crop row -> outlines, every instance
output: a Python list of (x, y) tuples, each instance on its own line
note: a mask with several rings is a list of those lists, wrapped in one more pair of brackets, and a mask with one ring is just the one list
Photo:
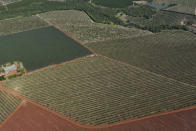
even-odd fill
[(5, 20), (1, 20), (0, 23), (0, 35), (5, 35), (18, 32), (22, 32), (26, 30), (31, 30), (37, 28), (48, 26), (48, 24), (38, 18), (39, 17), (34, 16), (30, 16), (32, 17), (17, 18)]
[(80, 123), (88, 125), (98, 125), (109, 124), (150, 115), (161, 112), (178, 109), (196, 104), (196, 88), (182, 84), (178, 82), (146, 72), (131, 66), (121, 64), (99, 56), (96, 57), (88, 58), (54, 68), (39, 72), (13, 80), (9, 80), (4, 84), (5, 88), (17, 91), (21, 95), (30, 99), (52, 110), (62, 114)]
[(95, 43), (88, 43), (87, 46), (91, 48), (97, 52), (101, 54), (127, 63), (152, 72), (163, 75), (167, 77), (191, 84), (196, 85), (196, 52), (195, 48), (196, 46), (196, 42), (195, 44), (196, 39), (195, 35), (189, 32), (181, 31), (165, 31), (160, 33), (146, 36), (129, 39), (124, 39), (112, 41), (108, 41)]
[(11, 95), (6, 93), (7, 92), (1, 91), (0, 92), (0, 123), (4, 121), (10, 114), (11, 113), (15, 110), (17, 106), (21, 101), (20, 99), (15, 97)]

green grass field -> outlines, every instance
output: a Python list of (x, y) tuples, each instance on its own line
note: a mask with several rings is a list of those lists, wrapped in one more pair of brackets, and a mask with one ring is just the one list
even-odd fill
[(171, 80), (165, 77), (161, 77), (157, 75), (138, 69), (132, 66), (121, 64), (112, 60), (98, 56), (84, 59), (43, 71), (35, 73), (31, 75), (18, 78), (14, 80), (8, 80), (3, 87), (13, 90), (26, 97), (52, 110), (62, 114), (82, 124), (89, 125), (104, 125), (146, 116), (158, 113), (182, 108), (194, 105), (196, 104), (196, 88), (191, 86), (186, 85), (176, 81)]
[(0, 37), (0, 54), (1, 58), (0, 61), (0, 65), (8, 62), (15, 61), (19, 61), (23, 62), (24, 66), (27, 70), (28, 71), (30, 71), (44, 67), (49, 65), (56, 64), (70, 60), (74, 59), (75, 58), (82, 57), (91, 54), (91, 52), (90, 51), (68, 37), (64, 35), (65, 34), (52, 27), (47, 27), (38, 29), (35, 30), (27, 31), (10, 35)]
[(47, 23), (43, 21), (39, 18), (35, 16), (30, 16), (32, 17), (17, 18), (5, 20), (1, 20), (0, 23), (0, 35), (5, 35), (18, 32), (22, 32), (28, 30), (37, 29), (35, 28), (45, 27), (49, 25)]
[(196, 39), (195, 35), (189, 32), (181, 31), (163, 31), (163, 32), (151, 35), (141, 37), (111, 41), (100, 42), (96, 43), (91, 43), (85, 44), (89, 47), (96, 51), (96, 52), (114, 59), (119, 60), (124, 62), (155, 73), (187, 83), (191, 84), (196, 85), (196, 58), (195, 60), (196, 54)]
[(20, 99), (15, 97), (11, 95), (6, 93), (7, 92), (1, 91), (0, 92), (0, 123), (1, 123), (14, 111), (21, 101)]

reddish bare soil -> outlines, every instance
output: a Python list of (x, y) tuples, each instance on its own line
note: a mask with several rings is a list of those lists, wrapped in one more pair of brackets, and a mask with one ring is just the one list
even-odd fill
[(150, 118), (145, 118), (140, 120), (132, 121), (123, 124), (115, 125), (104, 130), (105, 131), (195, 131), (196, 129), (196, 108), (193, 109), (185, 110), (178, 112), (169, 113), (169, 114), (156, 115)]
[(49, 111), (45, 110), (41, 107), (36, 105), (29, 102), (26, 103), (22, 105), (21, 105), (19, 109), (4, 123), (0, 129), (0, 131), (160, 131), (194, 131), (196, 128), (196, 107), (181, 110), (168, 113), (161, 114), (139, 119), (137, 120), (128, 121), (115, 124), (97, 127), (91, 127), (79, 125), (79, 124), (69, 120)]
[(48, 112), (33, 104), (27, 102), (21, 106), (20, 107), (12, 116), (12, 117), (7, 120), (2, 126), (0, 129), (0, 131), (77, 131), (80, 129), (75, 126), (61, 118), (52, 113)]

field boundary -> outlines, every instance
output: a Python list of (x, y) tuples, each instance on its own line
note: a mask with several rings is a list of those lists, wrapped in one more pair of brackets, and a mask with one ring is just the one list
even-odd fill
[(13, 35), (16, 34), (24, 32), (31, 31), (44, 28), (51, 27), (53, 26), (47, 25), (49, 26), (44, 26), (35, 28), (22, 31), (16, 32), (11, 33), (3, 35), (0, 35), (0, 37), (5, 36)]
[[(8, 115), (6, 119), (1, 123), (0, 124), (0, 128), (14, 115), (21, 107), (24, 103), (25, 101), (22, 99), (18, 97), (17, 98), (21, 99), (21, 102), (20, 103), (13, 112), (10, 113), (10, 115)], [(11, 93), (8, 93), (5, 89), (4, 91), (2, 84), (3, 86), (3, 82), (0, 82), (0, 91), (3, 91), (9, 94)], [(12, 94), (12, 95), (16, 97), (16, 96)]]
[(33, 70), (35, 71), (28, 72), (22, 76), (21, 75), (21, 79), (22, 77), (31, 75), (38, 72), (45, 71), (46, 70), (55, 68), (66, 64), (73, 63), (80, 60), (84, 60), (90, 57), (92, 57), (90, 56), (93, 55), (93, 57), (98, 55), (97, 54), (91, 54), (91, 55), (89, 55), (81, 57), (75, 59), (60, 63), (61, 64), (56, 64), (50, 65), (39, 69)]
[(36, 16), (38, 17), (47, 23), (55, 28), (61, 32), (65, 35), (67, 36), (82, 46), (90, 51), (91, 53), (96, 55), (96, 52), (82, 43), (82, 42), (74, 38), (66, 32), (65, 32), (59, 27), (55, 24), (52, 23), (46, 19), (42, 17), (38, 14)]
[[(43, 26), (34, 28), (21, 31), (19, 31), (7, 34), (3, 35), (0, 35), (0, 37), (3, 36), (7, 36), (20, 33), (34, 30), (39, 29), (45, 28), (48, 27), (52, 26), (50, 25), (35, 15), (33, 15), (29, 17), (34, 17), (35, 16), (36, 17), (45, 23), (49, 25), (45, 26)], [(10, 18), (12, 19), (0, 20), (0, 23), (2, 21), (11, 20), (14, 19), (12, 20), (17, 19), (21, 19), (19, 18)], [(21, 17), (24, 18), (29, 18), (27, 17)]]
[[(11, 111), (11, 114), (1, 123), (0, 124), (0, 128), (6, 123), (7, 123), (8, 120), (19, 110), (20, 110), (20, 108), (24, 105), (25, 101), (22, 101), (16, 108), (12, 113)], [(0, 90), (1, 90), (1, 89), (0, 88)], [(17, 98), (18, 98), (18, 97), (17, 96)]]

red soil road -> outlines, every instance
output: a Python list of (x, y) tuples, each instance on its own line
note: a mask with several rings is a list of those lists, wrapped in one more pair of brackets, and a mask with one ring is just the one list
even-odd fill
[(22, 105), (21, 104), (20, 109), (19, 109), (4, 123), (0, 129), (0, 131), (194, 131), (196, 128), (196, 107), (184, 109), (177, 111), (170, 112), (139, 119), (130, 121), (122, 122), (115, 124), (97, 127), (84, 126), (59, 116), (40, 107), (35, 104), (30, 103), (32, 102), (28, 102)]

